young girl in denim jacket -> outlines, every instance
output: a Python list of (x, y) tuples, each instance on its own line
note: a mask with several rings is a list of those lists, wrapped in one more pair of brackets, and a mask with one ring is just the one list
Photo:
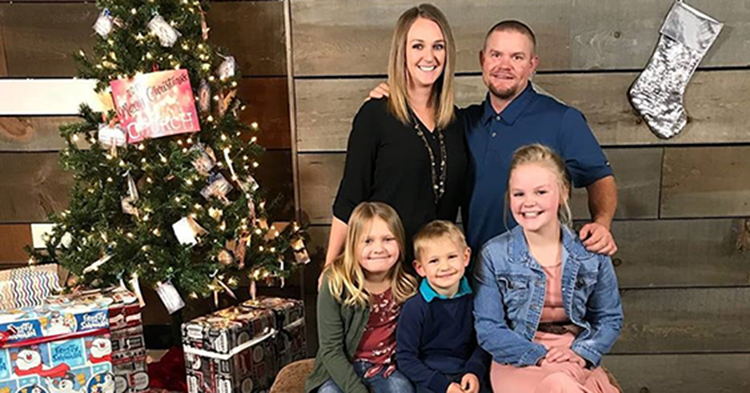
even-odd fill
[(396, 328), (401, 305), (416, 292), (416, 280), (403, 271), (402, 259), (404, 254), (404, 230), (398, 215), (390, 206), (380, 202), (363, 202), (354, 209), (348, 223), (344, 252), (325, 268), (321, 287), (317, 302), (317, 316), (319, 347), (313, 371), (306, 382), (305, 391), (324, 393), (413, 393), (413, 387), (410, 381), (396, 369), (395, 359), (396, 345)]
[(481, 250), (476, 271), (475, 311), (476, 329), (479, 343), (493, 358), (490, 374), (494, 393), (573, 392), (606, 393), (619, 391), (609, 381), (607, 376), (599, 366), (603, 355), (611, 349), (620, 334), (623, 317), (616, 276), (609, 257), (589, 252), (569, 227), (571, 216), (568, 200), (570, 185), (562, 159), (549, 148), (539, 144), (522, 147), (515, 152), (511, 165), (506, 203), (519, 226), (488, 241)]

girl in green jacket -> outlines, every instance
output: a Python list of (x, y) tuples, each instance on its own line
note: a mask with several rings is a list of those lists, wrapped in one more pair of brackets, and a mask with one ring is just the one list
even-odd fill
[(416, 280), (403, 271), (402, 259), (404, 254), (404, 230), (398, 215), (390, 206), (380, 202), (363, 202), (356, 207), (349, 220), (344, 252), (326, 267), (317, 306), (319, 348), (313, 371), (306, 383), (306, 392), (333, 393), (388, 393), (392, 392), (409, 393), (414, 391), (411, 382), (396, 369), (395, 358), (396, 343), (395, 332), (401, 305), (416, 292)]

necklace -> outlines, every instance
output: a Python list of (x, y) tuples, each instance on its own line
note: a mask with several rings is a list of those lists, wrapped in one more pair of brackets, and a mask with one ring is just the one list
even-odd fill
[(436, 170), (436, 160), (434, 152), (430, 146), (425, 133), (430, 131), (423, 130), (421, 127), (421, 122), (413, 116), (414, 127), (418, 136), (421, 138), (424, 143), (429, 156), (430, 162), (431, 176), (433, 192), (435, 200), (435, 204), (437, 204), (445, 191), (445, 184), (447, 172), (447, 154), (444, 135), (441, 130), (436, 127), (434, 131), (436, 134), (438, 139), (440, 159), (439, 170), (439, 175)]

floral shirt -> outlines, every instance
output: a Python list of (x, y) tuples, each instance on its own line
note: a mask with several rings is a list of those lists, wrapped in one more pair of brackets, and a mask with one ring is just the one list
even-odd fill
[(380, 294), (370, 294), (371, 310), (366, 328), (354, 357), (355, 361), (365, 361), (374, 365), (365, 372), (364, 378), (370, 378), (378, 374), (385, 368), (383, 377), (387, 378), (396, 370), (394, 359), (396, 348), (396, 331), (400, 307), (392, 298), (391, 290), (389, 289)]

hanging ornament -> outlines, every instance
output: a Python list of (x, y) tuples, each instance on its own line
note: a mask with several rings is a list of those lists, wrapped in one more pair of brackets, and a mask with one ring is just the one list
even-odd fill
[(246, 178), (243, 180), (238, 180), (238, 183), (243, 191), (247, 193), (251, 193), (257, 191), (260, 187), (258, 183), (253, 176), (248, 174)]
[(162, 16), (157, 14), (151, 20), (148, 24), (148, 28), (153, 34), (157, 36), (162, 47), (172, 47), (177, 40), (181, 35), (179, 31), (177, 30), (164, 20)]
[(196, 159), (192, 162), (193, 165), (199, 173), (205, 176), (208, 176), (210, 171), (216, 164), (216, 157), (213, 150), (210, 146), (205, 146), (201, 143), (196, 143), (190, 150), (198, 151), (198, 155)]
[(256, 220), (256, 210), (254, 201), (251, 199), (249, 199), (247, 205), (248, 203), (248, 210), (249, 208), (248, 215), (248, 220), (252, 227)]
[(237, 91), (235, 90), (231, 90), (230, 92), (225, 95), (223, 93), (220, 95), (218, 111), (220, 116), (223, 116), (226, 112), (229, 107), (229, 106), (236, 95)]
[(156, 289), (156, 291), (166, 308), (170, 315), (177, 311), (183, 308), (185, 304), (179, 293), (171, 282), (164, 283), (159, 283)]
[(268, 230), (269, 228), (267, 220), (265, 217), (262, 217), (257, 220), (259, 228), (262, 230)]
[(204, 198), (209, 199), (212, 197), (215, 197), (221, 200), (226, 204), (230, 203), (226, 196), (233, 188), (233, 187), (226, 179), (221, 173), (214, 173), (209, 177), (208, 181), (208, 185), (202, 189), (200, 193)]
[(211, 91), (210, 86), (205, 79), (201, 79), (199, 87), (199, 97), (198, 101), (199, 105), (199, 110), (202, 112), (207, 112), (210, 110), (211, 98)]
[(231, 78), (235, 76), (236, 69), (236, 65), (235, 60), (233, 56), (226, 56), (224, 60), (219, 66), (217, 70), (217, 76), (223, 81)]
[(202, 40), (204, 41), (208, 41), (209, 37), (209, 33), (210, 29), (207, 25), (206, 19), (205, 15), (207, 14), (199, 7), (199, 11), (201, 19), (201, 26)]
[(722, 23), (678, 0), (673, 5), (660, 31), (661, 35), (650, 62), (646, 68), (635, 81), (628, 92), (631, 104), (644, 119), (651, 130), (656, 136), (666, 139), (674, 136), (681, 132), (688, 121), (684, 106), (684, 92), (696, 68), (714, 42), (723, 27)]
[(141, 308), (145, 307), (146, 303), (142, 294), (141, 288), (139, 282), (139, 277), (137, 273), (133, 273), (129, 282), (134, 294), (135, 294), (138, 299)]
[[(233, 253), (227, 249), (222, 249), (219, 253), (217, 257), (218, 260), (222, 265), (227, 266), (231, 265), (235, 262), (235, 258)], [(234, 245), (232, 244), (227, 246), (228, 248)], [(233, 242), (235, 241), (230, 241)]]
[(121, 200), (121, 207), (123, 212), (130, 215), (134, 215), (138, 216), (139, 212), (137, 208), (133, 206), (134, 202), (139, 199), (138, 189), (135, 182), (128, 171), (127, 175), (128, 195)]
[(249, 289), (249, 293), (252, 301), (256, 301), (257, 299), (257, 288), (256, 281), (255, 279), (251, 277), (251, 280)]
[(94, 31), (102, 37), (105, 38), (110, 34), (113, 29), (114, 22), (113, 18), (109, 9), (105, 8), (97, 19), (93, 27)]
[(173, 224), (173, 230), (180, 244), (187, 245), (196, 245), (198, 242), (198, 237), (208, 233), (205, 229), (200, 226), (195, 220), (190, 217), (184, 217)]
[(100, 266), (104, 265), (107, 262), (112, 258), (112, 255), (105, 255), (99, 259), (86, 267), (83, 271), (84, 274), (94, 271), (98, 270)]
[(268, 231), (265, 236), (265, 240), (272, 240), (278, 237), (286, 228), (289, 224), (290, 223), (284, 222), (274, 222)]
[(118, 124), (103, 124), (99, 124), (98, 129), (98, 133), (97, 138), (101, 145), (109, 147), (114, 146), (120, 147), (126, 145), (127, 141), (127, 134), (125, 130)]
[(291, 243), (291, 245), (296, 263), (301, 264), (308, 264), (311, 260), (303, 239), (302, 238), (298, 238)]
[(239, 238), (234, 249), (233, 248), (236, 261), (239, 269), (243, 269), (245, 265), (245, 258), (247, 249), (250, 245), (251, 239), (251, 233), (248, 231), (242, 233)]
[(223, 214), (223, 212), (222, 210), (211, 207), (210, 207), (208, 211), (209, 212), (209, 216), (218, 222), (219, 221), (220, 221)]

